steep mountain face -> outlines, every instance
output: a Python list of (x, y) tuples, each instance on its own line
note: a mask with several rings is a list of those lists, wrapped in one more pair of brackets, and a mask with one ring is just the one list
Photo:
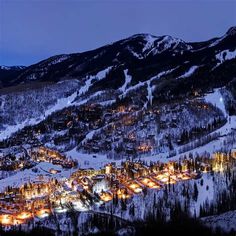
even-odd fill
[(84, 85), (89, 76), (93, 76), (105, 69), (110, 68), (109, 73), (100, 81), (93, 80), (90, 87), (93, 92), (103, 89), (119, 89), (125, 82), (126, 72), (132, 78), (127, 87), (133, 86), (141, 82), (147, 81), (156, 76), (158, 78), (166, 77), (164, 84), (162, 80), (157, 83), (161, 85), (157, 90), (158, 93), (170, 90), (172, 94), (186, 93), (191, 88), (196, 89), (200, 88), (207, 89), (211, 86), (221, 86), (232, 80), (236, 74), (236, 38), (235, 27), (231, 27), (224, 36), (204, 42), (196, 43), (187, 43), (180, 39), (177, 39), (170, 36), (162, 36), (158, 37), (146, 34), (138, 34), (131, 37), (97, 49), (82, 53), (55, 56), (31, 66), (27, 68), (14, 79), (14, 84), (19, 83), (25, 83), (37, 81), (51, 81), (55, 82), (68, 79), (77, 79)]

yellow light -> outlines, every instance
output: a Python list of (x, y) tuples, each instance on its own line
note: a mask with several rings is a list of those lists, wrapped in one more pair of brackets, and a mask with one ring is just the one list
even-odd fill
[(131, 184), (129, 187), (133, 189), (137, 188), (137, 185), (135, 184)]
[(152, 182), (149, 182), (148, 185), (150, 187), (152, 187), (156, 185)]
[(100, 197), (102, 201), (106, 201), (105, 202), (112, 200), (112, 196), (111, 195), (107, 193), (103, 193)]
[(20, 212), (22, 213), (18, 214), (16, 218), (21, 220), (28, 219), (32, 217), (32, 214), (28, 212)]
[(12, 216), (10, 215), (4, 214), (6, 215), (1, 215), (0, 219), (0, 223), (3, 225), (8, 225), (12, 224)]
[(160, 181), (166, 183), (164, 182), (168, 182), (168, 178), (166, 177), (164, 177), (160, 179)]
[(136, 193), (140, 193), (142, 190), (142, 189), (138, 187), (139, 188), (134, 189), (135, 194)]
[(149, 179), (146, 178), (141, 181), (145, 184), (147, 184), (149, 181)]
[(17, 225), (22, 224), (25, 222), (23, 220), (13, 219), (13, 225)]
[(49, 216), (50, 212), (50, 210), (48, 209), (42, 209), (38, 211), (37, 210), (36, 214), (39, 218), (43, 218)]

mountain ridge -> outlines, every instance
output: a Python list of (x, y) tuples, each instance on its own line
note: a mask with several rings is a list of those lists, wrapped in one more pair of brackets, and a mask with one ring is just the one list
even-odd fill
[[(14, 86), (21, 84), (40, 82), (56, 82), (64, 80), (76, 79), (80, 82), (82, 87), (88, 77), (93, 76), (109, 67), (111, 69), (108, 74), (109, 80), (93, 81), (92, 86), (94, 92), (98, 91), (95, 87), (103, 88), (103, 82), (106, 89), (117, 89), (122, 86), (125, 81), (125, 77), (124, 70), (128, 69), (128, 74), (132, 76), (131, 85), (137, 84), (140, 82), (146, 81), (155, 76), (166, 71), (172, 70), (171, 76), (174, 78), (181, 78), (193, 67), (197, 69), (190, 75), (193, 76), (199, 71), (200, 81), (203, 76), (208, 77), (213, 75), (219, 77), (216, 72), (220, 67), (223, 71), (219, 73), (223, 75), (224, 67), (234, 67), (235, 61), (236, 40), (235, 27), (231, 27), (222, 37), (216, 38), (201, 42), (186, 42), (181, 39), (176, 38), (167, 35), (159, 36), (143, 33), (136, 34), (129, 37), (101, 47), (89, 51), (78, 53), (55, 55), (23, 69), (13, 76), (7, 79), (2, 78), (0, 73), (0, 87)], [(231, 72), (227, 71), (226, 74), (230, 75), (228, 79), (224, 75), (221, 83), (228, 83), (235, 75), (235, 69), (233, 68)], [(219, 86), (220, 79), (218, 77), (214, 86)], [(222, 53), (221, 60), (216, 56)], [(224, 60), (226, 53), (231, 54)], [(200, 74), (200, 72), (205, 69), (204, 73)], [(208, 78), (206, 83), (211, 83)]]

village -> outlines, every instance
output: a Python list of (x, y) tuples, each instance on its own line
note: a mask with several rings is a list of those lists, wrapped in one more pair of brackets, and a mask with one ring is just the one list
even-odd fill
[[(224, 125), (226, 121), (219, 109), (205, 102), (202, 98), (196, 97), (194, 100), (187, 100), (181, 103), (177, 102), (169, 104), (155, 105), (146, 109), (139, 105), (135, 104), (129, 104), (124, 99), (109, 106), (105, 107), (97, 103), (88, 104), (77, 107), (72, 106), (55, 113), (48, 117), (45, 121), (33, 126), (26, 127), (20, 131), (15, 133), (11, 138), (0, 141), (0, 148), (4, 151), (14, 146), (21, 146), (26, 144), (33, 148), (41, 145), (48, 146), (61, 152), (64, 152), (76, 148), (81, 152), (90, 154), (93, 153), (107, 154), (109, 159), (122, 159), (128, 157), (136, 158), (138, 156), (157, 154), (168, 151), (172, 153), (177, 147), (182, 146), (193, 140), (199, 140), (206, 135)], [(3, 158), (9, 162), (9, 158)]]
[[(199, 179), (206, 173), (217, 172), (222, 172), (226, 169), (231, 167), (235, 163), (236, 155), (236, 150), (232, 150), (228, 153), (214, 153), (210, 158), (202, 156), (190, 159), (182, 159), (178, 161), (170, 161), (166, 163), (156, 162), (151, 162), (148, 164), (143, 161), (127, 161), (121, 162), (121, 165), (116, 165), (116, 162), (112, 162), (99, 169), (78, 169), (72, 173), (68, 178), (61, 179), (40, 175), (36, 178), (25, 183), (18, 187), (10, 186), (0, 193), (0, 224), (5, 227), (24, 224), (33, 219), (39, 219), (47, 217), (53, 214), (58, 214), (72, 210), (81, 211), (90, 211), (93, 204), (103, 205), (112, 200), (121, 201), (132, 200), (133, 195), (140, 194), (148, 189), (153, 189), (153, 191), (157, 191), (167, 186), (173, 185), (177, 183), (190, 180)], [(75, 163), (59, 153), (44, 147), (41, 147), (33, 151), (30, 154), (34, 160), (46, 162), (51, 162), (56, 165), (60, 165), (66, 168), (71, 168)], [(50, 174), (57, 174), (57, 169), (51, 169)]]
[(37, 147), (35, 147), (28, 150), (25, 148), (21, 147), (17, 149), (16, 153), (13, 153), (7, 154), (3, 156), (2, 157), (0, 161), (0, 170), (5, 171), (14, 171), (26, 169), (29, 169), (37, 165), (38, 163), (43, 162), (47, 162), (51, 163), (55, 165), (59, 165), (66, 169), (71, 168), (77, 165), (76, 161), (69, 158), (55, 150), (54, 150), (41, 146)]

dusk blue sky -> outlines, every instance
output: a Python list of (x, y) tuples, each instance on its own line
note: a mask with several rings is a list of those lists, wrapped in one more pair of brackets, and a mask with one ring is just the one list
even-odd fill
[(148, 0), (139, 1), (135, 0), (25, 0), (0, 0), (0, 65), (30, 65), (53, 55), (67, 53), (80, 52), (93, 49), (103, 45), (132, 35), (138, 33), (150, 33), (154, 35), (162, 35), (166, 34), (181, 38), (186, 41), (201, 41), (223, 35), (230, 26), (236, 25), (236, 0), (232, 1), (222, 0), (223, 1), (207, 0), (187, 0), (183, 1), (177, 0), (168, 1)]

